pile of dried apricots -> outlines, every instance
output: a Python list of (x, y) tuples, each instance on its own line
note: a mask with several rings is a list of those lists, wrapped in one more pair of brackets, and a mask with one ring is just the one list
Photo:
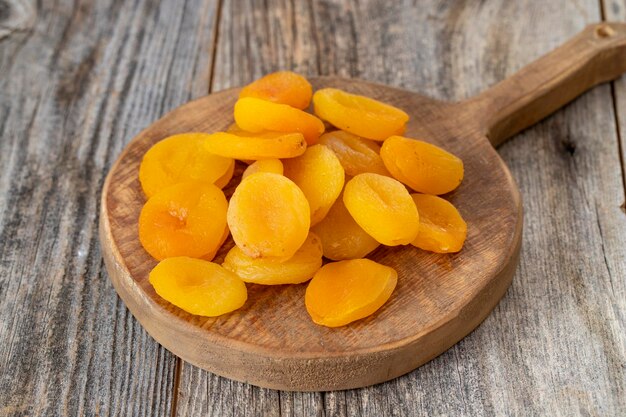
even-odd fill
[[(288, 71), (269, 74), (242, 89), (234, 108), (235, 123), (226, 132), (178, 134), (164, 139), (145, 152), (138, 176), (147, 199), (139, 218), (139, 240), (148, 253), (161, 262), (150, 272), (149, 279), (159, 296), (193, 315), (218, 316), (240, 308), (247, 300), (246, 282), (267, 285), (308, 283), (304, 299), (306, 308), (314, 323), (331, 327), (342, 326), (372, 314), (389, 299), (398, 281), (395, 269), (364, 258), (379, 246), (412, 245), (427, 251), (446, 253), (461, 251), (468, 227), (453, 204), (437, 196), (454, 190), (463, 180), (463, 163), (459, 158), (433, 144), (401, 136), (410, 117), (404, 111), (373, 99), (329, 87), (314, 92), (306, 78)], [(222, 190), (233, 178), (235, 159), (249, 163), (229, 202)], [(211, 262), (230, 233), (235, 243), (221, 265)], [(325, 122), (337, 128), (325, 134)], [(313, 100), (314, 115), (305, 111)], [(323, 265), (323, 257), (333, 261)]]

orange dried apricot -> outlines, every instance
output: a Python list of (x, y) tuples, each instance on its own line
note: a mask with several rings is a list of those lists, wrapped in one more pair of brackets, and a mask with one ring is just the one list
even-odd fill
[(217, 179), (214, 183), (217, 186), (221, 189), (223, 189), (231, 180), (234, 174), (235, 166), (235, 160), (231, 159), (232, 163), (231, 163), (229, 168), (225, 173), (224, 175)]
[(291, 258), (283, 262), (265, 259), (255, 259), (248, 256), (237, 246), (233, 247), (226, 256), (223, 265), (227, 269), (235, 273), (245, 282), (267, 285), (298, 284), (309, 280), (322, 265), (322, 250), (320, 238), (313, 233), (309, 233), (307, 239)]
[(353, 94), (334, 88), (325, 88), (315, 92), (313, 99), (315, 114), (340, 129), (368, 139), (381, 141), (392, 135), (397, 134), (409, 120), (409, 116), (403, 111), (397, 108), (365, 96)]
[(222, 190), (212, 184), (193, 182), (186, 182), (173, 185), (158, 192), (149, 199), (142, 209), (139, 218), (139, 238), (142, 245), (149, 254), (158, 260), (171, 257), (184, 256), (199, 258), (209, 255), (219, 247), (226, 223), (226, 216), (228, 204)]
[(217, 264), (203, 260), (186, 257), (173, 257), (162, 260), (149, 274), (149, 280), (159, 296), (180, 308), (192, 314), (211, 317), (217, 316), (234, 311), (244, 305), (247, 298), (247, 291), (245, 283), (236, 275)]
[(305, 304), (308, 312), (315, 323), (330, 327), (338, 327), (366, 317), (377, 311), (390, 297), (397, 283), (397, 274), (394, 269), (367, 259), (356, 259), (330, 263), (324, 266), (316, 273), (306, 289), (305, 298)]
[(390, 136), (383, 144), (381, 150), (381, 156), (385, 165), (394, 177), (414, 190), (422, 193), (439, 195), (447, 193), (458, 187), (463, 178), (464, 170), (462, 160), (450, 153), (432, 144), (418, 140), (397, 136)]
[(281, 175), (283, 175), (283, 163), (278, 159), (265, 159), (256, 161), (248, 166), (243, 172), (242, 179), (244, 179), (250, 175), (259, 172), (269, 172)]
[(356, 176), (347, 183), (344, 190), (343, 200), (347, 209), (356, 222), (371, 236), (379, 242), (388, 246), (402, 245), (411, 243), (417, 236), (419, 224), (419, 215), (411, 196), (403, 185), (395, 179), (377, 174), (365, 173)]
[(226, 225), (223, 232), (222, 236), (216, 248), (211, 252), (203, 256), (202, 259), (206, 260), (207, 261), (211, 261), (216, 257), (217, 253), (227, 239), (230, 234), (230, 229), (229, 231), (228, 225)]
[(327, 258), (333, 260), (341, 260), (362, 258), (374, 250), (379, 246), (378, 242), (360, 227), (352, 217), (346, 208), (341, 195), (335, 202), (324, 219), (310, 230), (314, 231), (320, 238), (322, 243), (323, 255)]
[(369, 172), (390, 176), (391, 175), (386, 168), (380, 156), (380, 147), (377, 143), (360, 137), (348, 132), (338, 130), (323, 134), (320, 138), (319, 143), (328, 147), (335, 153), (344, 169), (346, 174), (350, 176), (355, 176), (362, 173)]
[(333, 151), (323, 145), (315, 145), (308, 148), (303, 155), (284, 161), (284, 175), (293, 181), (302, 190), (308, 201), (311, 215), (311, 224), (314, 225), (323, 219), (341, 192), (344, 184), (345, 176), (343, 168)]
[(238, 98), (251, 97), (288, 105), (302, 110), (308, 108), (312, 94), (312, 85), (302, 76), (290, 71), (279, 71), (267, 75), (253, 82), (242, 89)]
[(168, 137), (156, 143), (144, 155), (139, 172), (140, 183), (145, 194), (149, 198), (162, 189), (180, 182), (197, 181), (211, 183), (217, 182), (234, 166), (234, 162), (231, 158), (215, 155), (204, 148), (203, 141), (205, 134), (199, 133), (186, 133)]
[(302, 134), (309, 145), (315, 144), (318, 140), (320, 135), (324, 132), (324, 126), (323, 122), (313, 115), (285, 104), (280, 104), (250, 97), (246, 97), (238, 100), (235, 105), (234, 110), (234, 117), (237, 125), (242, 129), (251, 132), (255, 132), (272, 131), (290, 133), (297, 132)]
[(410, 194), (413, 199), (420, 214), (420, 224), (418, 234), (416, 238), (411, 244), (421, 249), (439, 253), (451, 253), (460, 251), (463, 245), (467, 235), (467, 225), (456, 208), (449, 202), (437, 196), (424, 194)]
[(227, 216), (227, 221), (236, 245), (247, 255), (253, 258), (274, 258), (285, 260), (291, 257), (302, 245), (307, 237), (310, 225), (310, 212), (309, 205), (304, 194), (296, 184), (284, 176), (272, 173), (260, 172), (249, 176), (239, 184), (230, 200)]
[(236, 159), (251, 159), (249, 160), (291, 158), (303, 154), (306, 149), (306, 143), (301, 133), (267, 133), (257, 136), (241, 136), (224, 132), (218, 132), (211, 134), (205, 134), (204, 141), (204, 146), (206, 151), (218, 155)]

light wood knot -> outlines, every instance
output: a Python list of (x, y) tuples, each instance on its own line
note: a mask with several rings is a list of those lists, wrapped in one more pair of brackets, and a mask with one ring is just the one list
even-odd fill
[(615, 33), (614, 29), (607, 25), (601, 25), (596, 28), (595, 33), (596, 37), (601, 38), (607, 38), (612, 37)]

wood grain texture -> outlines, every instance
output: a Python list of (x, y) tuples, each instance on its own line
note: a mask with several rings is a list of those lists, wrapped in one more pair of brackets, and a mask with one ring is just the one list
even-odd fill
[(108, 281), (97, 241), (98, 199), (106, 171), (127, 141), (149, 122), (172, 107), (206, 92), (214, 33), (215, 4), (211, 1), (188, 1), (185, 7), (170, 2), (159, 5), (154, 2), (85, 1), (36, 2), (32, 1), (0, 1), (0, 28), (12, 30), (0, 32), (0, 241), (0, 416), (118, 415), (168, 415), (172, 405), (177, 359), (151, 339), (122, 303)]
[[(0, 382), (0, 415), (169, 415), (173, 359), (155, 345), (117, 299), (101, 268), (95, 236), (97, 192), (88, 187), (102, 181), (107, 168), (129, 138), (170, 108), (207, 91), (214, 1), (163, 2), (160, 7), (151, 2), (44, 2), (4, 0), (0, 12), (0, 68)], [(365, 389), (323, 393), (289, 393), (261, 389), (226, 380), (183, 363), (176, 414), (225, 416), (254, 415), (316, 416), (451, 415), (624, 415), (624, 379), (625, 289), (624, 196), (620, 173), (610, 87), (600, 87), (551, 118), (499, 148), (524, 194), (526, 227), (520, 268), (506, 297), (483, 325), (445, 354), (405, 377)], [(216, 90), (245, 83), (269, 70), (291, 67), (308, 74), (334, 74), (371, 80), (449, 100), (467, 98), (504, 78), (601, 17), (598, 1), (528, 0), (515, 2), (355, 1), (225, 1), (213, 85)], [(173, 33), (180, 11), (184, 8), (188, 44), (179, 41), (175, 52), (161, 43)], [(614, 83), (623, 142), (626, 125), (625, 78)], [(102, 55), (94, 54), (97, 71), (89, 78), (75, 68), (96, 42)], [(7, 5), (13, 17), (15, 4), (33, 11), (34, 23), (5, 24)], [(606, 19), (626, 21), (626, 3), (622, 0), (604, 0)], [(61, 78), (73, 99), (54, 104)], [(177, 56), (175, 72), (166, 73), (172, 56)], [(69, 57), (61, 67), (51, 54)], [(229, 7), (239, 29), (227, 22)], [(72, 255), (82, 249), (89, 253), (83, 258)]]
[[(523, 191), (526, 223), (521, 264), (511, 289), (492, 315), (475, 331), (443, 355), (402, 378), (364, 389), (321, 393), (277, 393), (283, 415), (381, 416), (386, 415), (612, 415), (624, 413), (624, 317), (624, 216), (616, 210), (624, 203), (609, 87), (605, 85), (582, 97), (568, 108), (504, 145), (500, 151)], [(285, 31), (286, 40), (273, 55), (283, 57), (279, 64), (256, 52), (248, 53), (256, 39), (269, 39), (268, 27), (252, 24), (251, 12), (261, 21), (286, 22), (293, 14), (292, 6), (269, 2), (267, 12), (249, 6), (231, 19), (225, 14), (221, 22), (214, 85), (221, 87), (243, 84), (273, 68), (301, 68), (290, 51), (305, 49), (310, 53), (305, 71), (318, 67), (321, 73), (357, 77), (409, 89), (447, 100), (464, 99), (503, 79), (581, 30), (585, 25), (601, 18), (599, 5), (596, 1), (570, 2), (563, 1), (479, 2), (385, 2), (317, 1), (309, 9), (304, 2), (294, 2), (302, 27), (297, 38)], [(243, 399), (250, 410), (263, 410), (265, 390), (229, 382), (184, 363), (181, 374), (178, 415), (233, 415), (231, 404)], [(239, 69), (232, 75), (221, 68)], [(229, 35), (236, 25), (238, 36)], [(246, 66), (235, 66), (233, 62), (246, 62)], [(604, 208), (596, 213), (595, 203)]]

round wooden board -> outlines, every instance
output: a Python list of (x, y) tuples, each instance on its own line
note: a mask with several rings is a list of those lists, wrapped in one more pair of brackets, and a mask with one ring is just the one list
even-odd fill
[[(368, 257), (398, 270), (398, 285), (388, 302), (372, 316), (340, 328), (328, 328), (316, 325), (310, 319), (304, 306), (305, 284), (288, 286), (248, 286), (249, 298), (242, 309), (218, 318), (207, 318), (188, 314), (160, 298), (148, 282), (148, 273), (158, 263), (141, 248), (137, 233), (138, 216), (145, 201), (138, 179), (138, 169), (142, 156), (151, 145), (169, 135), (192, 131), (212, 132), (224, 130), (232, 123), (232, 109), (238, 94), (236, 89), (216, 93), (181, 106), (153, 124), (131, 141), (110, 171), (103, 189), (100, 223), (100, 236), (103, 254), (110, 277), (117, 291), (136, 318), (159, 343), (188, 362), (222, 376), (264, 387), (302, 391), (346, 389), (365, 386), (389, 380), (412, 370), (443, 352), (470, 332), (490, 313), (508, 288), (517, 265), (521, 238), (522, 214), (519, 192), (508, 170), (474, 121), (480, 109), (473, 109), (471, 103), (446, 104), (405, 91), (361, 81), (336, 78), (316, 78), (311, 81), (315, 88), (330, 86), (376, 98), (404, 109), (411, 117), (405, 136), (423, 139), (441, 146), (462, 158), (465, 165), (465, 177), (461, 187), (446, 196), (460, 211), (468, 224), (468, 236), (463, 250), (457, 254), (444, 255), (425, 252), (410, 246), (378, 249)], [(239, 178), (235, 177), (225, 191), (230, 194)], [(230, 241), (217, 257), (220, 262)]]

